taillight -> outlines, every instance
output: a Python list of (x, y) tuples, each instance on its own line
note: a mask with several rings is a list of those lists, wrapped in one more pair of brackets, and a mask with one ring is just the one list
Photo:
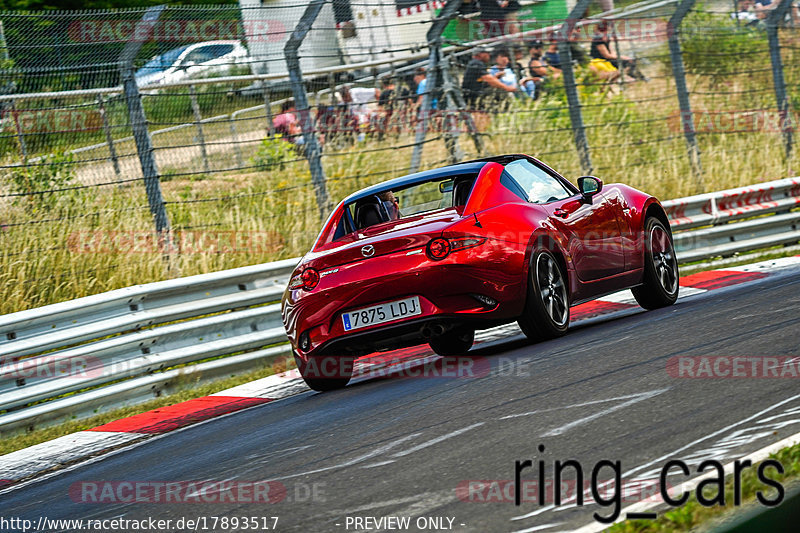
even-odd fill
[(302, 288), (309, 291), (316, 287), (319, 282), (320, 278), (319, 272), (313, 268), (306, 268), (302, 273), (292, 278), (289, 284), (289, 289), (297, 289)]
[(453, 252), (460, 250), (477, 246), (481, 244), (486, 241), (486, 238), (474, 237), (455, 239), (450, 241), (450, 251)]
[(450, 253), (480, 245), (486, 241), (486, 238), (478, 237), (467, 237), (449, 240), (445, 238), (437, 238), (432, 240), (428, 245), (428, 256), (434, 260), (441, 260), (447, 257)]
[(443, 238), (436, 238), (429, 242), (427, 250), (430, 258), (434, 260), (441, 260), (445, 258), (450, 252), (450, 243), (447, 239)]

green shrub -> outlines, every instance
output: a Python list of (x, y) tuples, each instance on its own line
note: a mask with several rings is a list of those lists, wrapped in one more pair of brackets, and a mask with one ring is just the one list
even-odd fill
[(737, 26), (735, 21), (708, 12), (695, 12), (686, 18), (681, 28), (683, 59), (687, 72), (691, 73), (717, 76), (738, 74), (740, 72), (757, 68), (763, 64), (768, 65), (767, 42), (765, 32), (753, 27), (741, 25)]
[(8, 175), (8, 180), (12, 194), (19, 194), (14, 199), (14, 205), (22, 205), (30, 211), (50, 210), (56, 206), (62, 198), (71, 197), (73, 191), (45, 192), (68, 188), (74, 185), (75, 171), (74, 155), (63, 152), (44, 156), (34, 163), (27, 165), (12, 168)]
[(293, 144), (284, 139), (279, 133), (277, 135), (265, 138), (252, 160), (252, 164), (259, 170), (264, 171), (269, 171), (276, 168), (283, 169), (286, 162), (297, 159), (298, 155)]

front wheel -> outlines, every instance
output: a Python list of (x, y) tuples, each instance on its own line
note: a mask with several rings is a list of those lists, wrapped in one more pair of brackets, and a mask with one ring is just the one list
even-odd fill
[(564, 335), (568, 329), (570, 309), (566, 278), (555, 257), (552, 253), (546, 250), (539, 250), (534, 253), (529, 271), (528, 291), (523, 315), (518, 318), (518, 324), (525, 335), (530, 339), (536, 341), (549, 339)]
[(677, 260), (673, 245), (671, 234), (661, 221), (654, 217), (649, 217), (645, 223), (644, 277), (642, 285), (632, 288), (632, 292), (639, 305), (646, 309), (655, 309), (671, 305), (677, 300), (679, 288), (679, 276)]
[(352, 376), (355, 357), (350, 356), (312, 356), (306, 361), (293, 352), (297, 367), (306, 384), (313, 390), (322, 392), (334, 390), (346, 387)]
[(437, 354), (443, 356), (455, 356), (464, 354), (473, 346), (475, 333), (474, 329), (468, 328), (455, 328), (438, 337), (431, 339), (429, 343), (432, 350)]

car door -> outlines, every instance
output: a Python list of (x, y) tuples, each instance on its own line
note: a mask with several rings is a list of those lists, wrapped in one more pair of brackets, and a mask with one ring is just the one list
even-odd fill
[(578, 276), (583, 281), (592, 281), (624, 272), (625, 262), (621, 236), (614, 207), (603, 197), (601, 192), (595, 195), (590, 203), (578, 193), (564, 184), (561, 178), (527, 160), (519, 159), (506, 165), (506, 170), (528, 195), (528, 201), (542, 205), (548, 213), (550, 223), (555, 230), (566, 237), (569, 254)]

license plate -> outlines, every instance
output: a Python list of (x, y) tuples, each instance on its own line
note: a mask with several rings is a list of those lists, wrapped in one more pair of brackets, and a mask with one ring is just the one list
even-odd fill
[(373, 306), (342, 314), (344, 330), (348, 331), (395, 320), (402, 318), (422, 314), (418, 297), (412, 297), (410, 298)]

